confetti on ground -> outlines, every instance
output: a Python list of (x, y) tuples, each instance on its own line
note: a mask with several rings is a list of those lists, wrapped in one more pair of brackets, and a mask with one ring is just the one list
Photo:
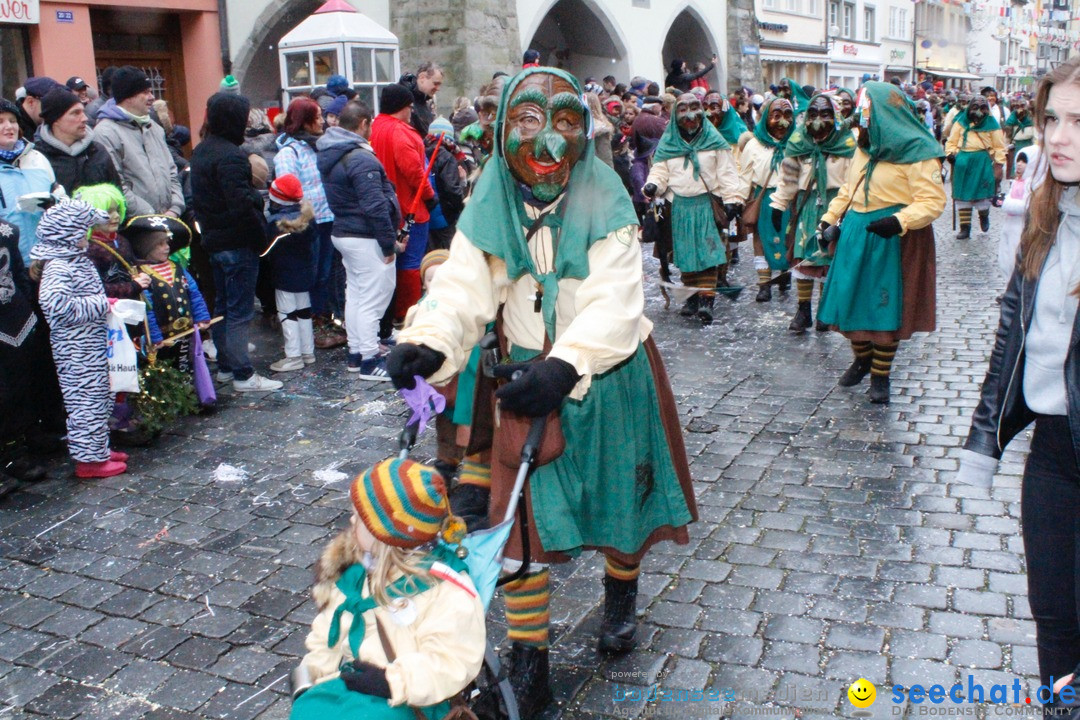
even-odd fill
[(347, 474), (338, 470), (336, 465), (332, 464), (324, 468), (315, 471), (311, 474), (314, 480), (324, 485), (335, 483), (349, 479)]
[(362, 416), (381, 414), (388, 406), (387, 401), (375, 400), (362, 405), (356, 412)]
[(242, 467), (237, 467), (223, 462), (216, 467), (212, 475), (212, 479), (217, 482), (231, 483), (245, 481), (248, 477), (248, 472)]

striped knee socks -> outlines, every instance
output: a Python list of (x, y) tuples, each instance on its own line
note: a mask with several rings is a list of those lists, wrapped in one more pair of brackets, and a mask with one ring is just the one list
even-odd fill
[(882, 344), (874, 343), (872, 350), (872, 359), (871, 372), (872, 376), (887, 377), (890, 375), (892, 363), (899, 344), (899, 343)]
[(550, 577), (548, 568), (538, 572), (530, 573), (504, 587), (506, 603), (506, 618), (509, 626), (508, 637), (511, 641), (540, 649), (546, 649), (549, 644), (549, 621)]
[(809, 302), (812, 298), (814, 284), (814, 280), (810, 279), (804, 279), (800, 278), (796, 280), (797, 298), (798, 302)]
[(459, 484), (466, 484), (475, 485), (479, 487), (490, 489), (491, 485), (491, 466), (489, 462), (481, 462), (481, 457), (477, 454), (464, 457), (459, 477)]
[(605, 574), (617, 580), (624, 581), (632, 581), (637, 579), (640, 574), (640, 565), (626, 565), (608, 556), (605, 556)]
[(851, 347), (856, 359), (863, 360), (870, 359), (873, 351), (873, 344), (868, 341), (851, 341)]

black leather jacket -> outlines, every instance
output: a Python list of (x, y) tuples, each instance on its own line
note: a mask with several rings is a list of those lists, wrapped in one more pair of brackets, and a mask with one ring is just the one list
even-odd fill
[[(1018, 269), (1013, 275), (1002, 298), (1000, 320), (987, 374), (982, 386), (980, 402), (975, 410), (965, 448), (995, 458), (1000, 458), (1006, 445), (1036, 418), (1023, 397), (1023, 383), (1026, 335), (1033, 319), (1038, 281), (1028, 281)], [(1080, 463), (1080, 312), (1072, 327), (1069, 350), (1065, 362), (1066, 406), (1073, 447)]]

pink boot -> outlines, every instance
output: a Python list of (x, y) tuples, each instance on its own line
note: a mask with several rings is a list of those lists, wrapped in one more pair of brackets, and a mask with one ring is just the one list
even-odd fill
[(123, 462), (108, 460), (109, 461), (89, 462), (76, 462), (76, 466), (75, 475), (80, 478), (104, 478), (119, 475), (125, 473), (127, 469), (127, 465)]
[(123, 463), (127, 463), (129, 459), (129, 455), (125, 452), (114, 450), (110, 450), (110, 461)]

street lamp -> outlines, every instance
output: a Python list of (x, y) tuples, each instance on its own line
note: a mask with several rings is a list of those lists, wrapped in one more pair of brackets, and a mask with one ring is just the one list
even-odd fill
[(840, 33), (840, 27), (836, 25), (832, 25), (827, 28), (828, 37), (826, 44), (827, 56), (826, 54), (825, 75), (825, 84), (827, 87), (830, 83), (829, 65), (831, 57), (831, 53), (836, 40)]

